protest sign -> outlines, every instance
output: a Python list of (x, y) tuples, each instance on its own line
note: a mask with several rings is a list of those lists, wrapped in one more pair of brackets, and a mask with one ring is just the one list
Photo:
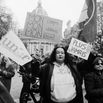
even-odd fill
[(84, 59), (87, 60), (89, 56), (91, 50), (91, 46), (88, 44), (75, 38), (72, 38), (72, 39), (69, 46), (68, 51), (67, 49), (68, 53), (69, 53)]
[(4, 35), (0, 41), (0, 52), (7, 57), (9, 57), (10, 58), (18, 64), (21, 65), (23, 65), (32, 60), (32, 58), (28, 52), (24, 45), (17, 35), (12, 31), (9, 31), (5, 36)]

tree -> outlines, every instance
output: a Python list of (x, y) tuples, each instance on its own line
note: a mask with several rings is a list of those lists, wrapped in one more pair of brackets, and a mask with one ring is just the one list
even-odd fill
[(9, 9), (0, 5), (0, 38), (1, 40), (2, 36), (4, 36), (8, 31), (11, 27), (12, 23), (12, 14), (9, 10)]

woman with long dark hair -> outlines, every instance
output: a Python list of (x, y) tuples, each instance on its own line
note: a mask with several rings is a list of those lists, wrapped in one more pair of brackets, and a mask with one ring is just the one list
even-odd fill
[(61, 45), (56, 45), (53, 50), (47, 63), (42, 66), (41, 65), (40, 80), (40, 94), (42, 102), (43, 103), (83, 103), (82, 87), (82, 83), (80, 75), (78, 71), (75, 63), (73, 62), (72, 61), (67, 52), (67, 48), (66, 48)]
[(85, 96), (88, 101), (88, 103), (103, 103), (103, 57), (98, 57), (100, 56), (96, 57), (92, 64), (93, 65), (93, 69), (92, 72), (89, 73), (85, 75), (84, 81), (85, 81), (86, 96)]

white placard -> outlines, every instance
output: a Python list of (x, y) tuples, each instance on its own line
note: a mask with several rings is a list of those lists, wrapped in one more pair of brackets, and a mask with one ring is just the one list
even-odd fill
[(72, 39), (69, 46), (68, 51), (67, 49), (68, 53), (69, 53), (84, 59), (87, 60), (89, 56), (91, 50), (91, 46), (89, 44), (79, 40), (75, 38), (72, 38)]
[(5, 56), (10, 58), (18, 64), (21, 65), (23, 65), (32, 60), (32, 58), (28, 52), (24, 45), (17, 35), (12, 31), (10, 31), (3, 37), (2, 38), (0, 41), (0, 52), (5, 55)]

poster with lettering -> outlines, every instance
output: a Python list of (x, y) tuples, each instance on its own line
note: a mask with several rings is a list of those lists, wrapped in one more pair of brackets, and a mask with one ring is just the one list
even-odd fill
[(86, 43), (75, 38), (72, 38), (68, 49), (68, 51), (67, 49), (68, 53), (72, 54), (86, 60), (88, 59), (91, 49), (91, 46), (87, 43)]
[(0, 41), (0, 52), (7, 57), (9, 57), (10, 58), (18, 64), (21, 65), (23, 65), (32, 60), (32, 58), (28, 52), (24, 45), (17, 35), (12, 31), (9, 31)]

